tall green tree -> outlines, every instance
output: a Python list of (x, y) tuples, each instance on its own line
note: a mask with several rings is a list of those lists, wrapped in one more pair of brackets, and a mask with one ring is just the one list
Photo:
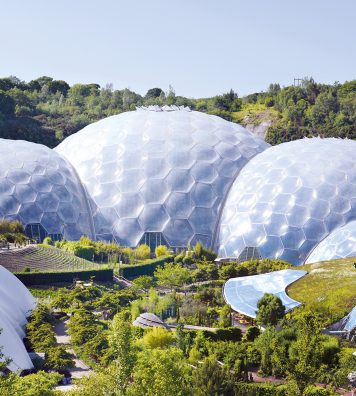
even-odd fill
[(267, 293), (258, 301), (257, 306), (258, 309), (256, 317), (256, 322), (261, 325), (267, 326), (272, 325), (276, 325), (279, 320), (283, 318), (285, 312), (285, 308), (280, 298), (270, 293)]

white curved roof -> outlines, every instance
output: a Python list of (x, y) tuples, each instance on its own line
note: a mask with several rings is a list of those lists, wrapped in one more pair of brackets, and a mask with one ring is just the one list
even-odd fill
[(0, 218), (16, 219), (22, 222), (25, 226), (29, 224), (41, 224), (48, 235), (60, 234), (65, 238), (70, 240), (79, 239), (82, 234), (91, 235), (90, 220), (88, 213), (88, 206), (83, 188), (71, 165), (63, 158), (54, 151), (45, 146), (25, 141), (16, 140), (0, 139)]
[(0, 336), (0, 346), (5, 357), (11, 358), (12, 362), (8, 366), (10, 370), (14, 371), (33, 368), (31, 361), (25, 348), (22, 340), (25, 334), (24, 327), (27, 323), (27, 317), (31, 312), (35, 305), (35, 300), (28, 289), (10, 272), (0, 265), (0, 329), (2, 329)]
[(258, 301), (262, 298), (265, 293), (271, 293), (280, 298), (287, 312), (295, 308), (300, 305), (300, 303), (292, 299), (286, 294), (285, 289), (291, 284), (308, 273), (306, 271), (286, 269), (269, 273), (251, 276), (242, 277), (229, 279), (224, 285), (223, 293), (226, 301), (234, 310), (252, 318), (256, 318)]
[(306, 263), (311, 263), (349, 257), (356, 257), (356, 221), (352, 221), (344, 226), (336, 229), (331, 233), (315, 248), (306, 261)]
[(283, 259), (295, 265), (302, 265), (312, 250), (333, 230), (351, 221), (356, 219), (356, 141), (331, 138), (327, 139), (314, 138), (294, 141), (271, 147), (253, 158), (242, 170), (236, 179), (230, 191), (222, 214), (219, 241), (219, 257), (237, 257), (247, 247), (256, 247), (263, 258)]
[(176, 107), (162, 108), (153, 105), (147, 109), (143, 108), (107, 118), (92, 124), (65, 139), (55, 150), (69, 160), (78, 173), (90, 196), (94, 215), (95, 234), (102, 239), (116, 239), (121, 245), (136, 246), (145, 232), (160, 232), (170, 246), (186, 246), (199, 240), (208, 246), (212, 245), (220, 213), (221, 206), (232, 183), (242, 167), (254, 156), (268, 147), (266, 143), (255, 137), (244, 128), (215, 116)]

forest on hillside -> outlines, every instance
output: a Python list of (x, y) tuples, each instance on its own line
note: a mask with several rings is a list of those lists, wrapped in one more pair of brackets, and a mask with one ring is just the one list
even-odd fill
[(266, 120), (271, 124), (265, 138), (272, 145), (308, 136), (337, 137), (356, 139), (356, 80), (330, 85), (317, 83), (311, 78), (305, 78), (299, 86), (282, 87), (278, 84), (271, 84), (265, 92), (256, 93), (240, 98), (234, 91), (208, 98), (193, 99), (177, 95), (171, 86), (166, 93), (160, 88), (150, 88), (144, 96), (137, 94), (129, 89), (115, 90), (111, 83), (103, 87), (97, 84), (75, 84), (71, 86), (65, 81), (43, 76), (29, 82), (25, 82), (13, 76), (0, 79), (0, 138), (22, 139), (54, 147), (65, 138), (91, 123), (100, 119), (126, 111), (135, 110), (136, 106), (157, 104), (162, 105), (186, 105), (195, 110), (217, 115), (225, 119), (242, 124), (258, 124)]

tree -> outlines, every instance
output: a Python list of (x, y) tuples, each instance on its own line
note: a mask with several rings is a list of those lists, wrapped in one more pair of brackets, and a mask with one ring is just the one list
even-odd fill
[(158, 267), (154, 274), (157, 279), (157, 283), (160, 285), (170, 287), (172, 290), (179, 287), (183, 286), (188, 280), (190, 276), (190, 272), (187, 268), (183, 268), (181, 264), (166, 263), (163, 267)]
[(152, 88), (148, 90), (145, 96), (146, 99), (154, 98), (158, 98), (160, 97), (162, 93), (164, 93), (162, 89), (160, 88)]
[(45, 358), (46, 362), (46, 365), (50, 368), (56, 370), (62, 370), (70, 368), (75, 366), (75, 364), (70, 353), (66, 351), (65, 347), (62, 345), (56, 345), (58, 346), (54, 346), (47, 350)]
[(188, 373), (189, 369), (183, 354), (179, 349), (175, 348), (163, 349), (158, 348), (146, 350), (140, 353), (138, 361), (133, 373), (133, 382), (130, 388), (130, 395), (135, 396), (173, 396), (186, 396), (190, 394), (190, 389)]
[(155, 284), (153, 277), (148, 275), (143, 275), (136, 278), (132, 281), (133, 285), (133, 286), (136, 290), (143, 289), (143, 290), (147, 290), (154, 286), (154, 282)]
[(174, 339), (174, 334), (173, 336), (172, 332), (160, 327), (156, 327), (151, 330), (143, 337), (143, 341), (145, 345), (149, 348), (166, 348), (171, 345)]
[(232, 326), (231, 325), (231, 310), (230, 306), (225, 304), (220, 310), (219, 322), (219, 326), (224, 328)]
[(247, 340), (245, 341), (253, 342), (260, 334), (260, 329), (256, 326), (249, 326), (248, 328), (247, 326), (246, 332), (244, 336), (244, 338)]
[(272, 325), (276, 325), (279, 320), (283, 318), (285, 312), (285, 308), (280, 298), (270, 293), (265, 293), (263, 297), (258, 301), (257, 306), (258, 309), (256, 317), (256, 322), (261, 325), (267, 326)]
[(322, 360), (322, 347), (321, 324), (316, 315), (310, 312), (305, 312), (298, 318), (297, 327), (297, 339), (292, 345), (290, 349), (290, 355), (288, 371), (288, 376), (292, 382), (296, 384), (301, 394), (307, 386), (314, 383), (319, 377), (323, 369)]
[(23, 377), (19, 377), (13, 374), (11, 374), (7, 377), (4, 378), (0, 377), (0, 394), (3, 396), (13, 396), (17, 395), (26, 396), (53, 396), (58, 395), (54, 388), (58, 385), (58, 383), (62, 377), (59, 373), (47, 373), (43, 371), (40, 371), (35, 374), (30, 374)]
[(275, 342), (277, 337), (275, 327), (269, 327), (256, 339), (255, 344), (261, 355), (260, 372), (264, 375), (270, 375), (273, 373), (272, 356), (273, 352), (273, 348), (276, 342)]
[(234, 382), (232, 376), (229, 371), (228, 367), (224, 368), (219, 365), (215, 356), (210, 356), (205, 359), (202, 365), (198, 365), (196, 370), (193, 371), (192, 378), (193, 394), (196, 396), (204, 396), (227, 395), (233, 395), (233, 384)]
[(109, 337), (109, 343), (110, 351), (114, 359), (114, 363), (116, 375), (116, 386), (115, 386), (118, 391), (117, 395), (125, 395), (135, 362), (135, 355), (132, 346), (132, 338), (133, 340), (131, 325), (128, 321), (128, 316), (127, 312), (122, 312), (115, 315), (111, 325)]

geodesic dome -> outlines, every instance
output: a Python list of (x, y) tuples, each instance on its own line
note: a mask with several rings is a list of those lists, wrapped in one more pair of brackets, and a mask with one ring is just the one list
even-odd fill
[(187, 108), (152, 106), (110, 117), (90, 125), (64, 140), (55, 150), (68, 159), (75, 168), (88, 192), (94, 220), (95, 233), (98, 239), (115, 239), (122, 245), (135, 246), (139, 243), (145, 243), (153, 247), (160, 244), (164, 244), (174, 247), (184, 247), (199, 240), (208, 246), (212, 246), (222, 203), (234, 179), (244, 165), (254, 156), (268, 147), (266, 143), (255, 137), (242, 127), (215, 116), (193, 111)]
[(84, 234), (92, 236), (88, 207), (83, 187), (70, 164), (54, 151), (43, 145), (22, 141), (0, 139), (0, 218), (21, 221), (26, 227), (26, 233), (35, 239), (41, 240), (49, 234), (55, 241), (64, 237), (71, 240), (78, 239)]
[(307, 259), (305, 263), (311, 263), (349, 257), (356, 257), (356, 221), (351, 221), (351, 222), (342, 227), (336, 229), (322, 241), (320, 243), (312, 252)]
[(313, 138), (294, 141), (275, 146), (254, 157), (242, 170), (236, 179), (228, 195), (221, 219), (218, 248), (220, 257), (237, 257), (248, 248), (255, 248), (262, 257), (282, 259), (296, 265), (302, 265), (314, 247), (335, 229), (356, 219), (356, 142), (351, 140)]
[(27, 323), (27, 319), (35, 305), (35, 300), (28, 289), (10, 272), (0, 265), (0, 346), (5, 359), (10, 357), (11, 361), (7, 368), (13, 371), (20, 371), (33, 368), (33, 365), (29, 356), (23, 343), (23, 337), (25, 337), (24, 327)]

